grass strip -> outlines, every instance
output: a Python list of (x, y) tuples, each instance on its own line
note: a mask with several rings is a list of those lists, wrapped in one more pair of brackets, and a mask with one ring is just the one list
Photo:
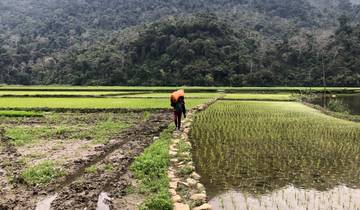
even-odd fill
[(33, 185), (42, 185), (46, 184), (50, 182), (54, 179), (64, 175), (64, 172), (60, 169), (55, 167), (55, 163), (51, 161), (45, 161), (43, 162), (38, 164), (27, 168), (21, 173), (21, 177), (25, 180), (26, 183)]
[(167, 170), (170, 163), (169, 148), (173, 130), (173, 126), (169, 126), (169, 128), (163, 131), (159, 138), (138, 157), (136, 159), (132, 165), (131, 169), (137, 179), (141, 182), (139, 192), (145, 195), (145, 200), (141, 205), (140, 209), (145, 210), (172, 210), (172, 203), (171, 198), (168, 191), (169, 187), (169, 181), (167, 175)]
[(0, 117), (43, 117), (43, 113), (39, 112), (29, 111), (22, 111), (6, 110), (0, 110)]

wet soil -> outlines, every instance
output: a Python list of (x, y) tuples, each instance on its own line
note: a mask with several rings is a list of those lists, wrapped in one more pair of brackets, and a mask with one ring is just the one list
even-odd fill
[[(46, 186), (28, 186), (20, 179), (10, 183), (6, 176), (0, 176), (0, 184), (4, 186), (0, 192), (0, 210), (5, 209), (34, 209), (39, 201), (49, 196), (56, 194), (58, 195), (51, 205), (51, 209), (96, 209), (99, 196), (102, 192), (107, 192), (111, 198), (120, 198), (126, 194), (126, 187), (131, 184), (131, 174), (127, 172), (131, 163), (147, 146), (153, 142), (154, 137), (158, 136), (168, 125), (171, 119), (171, 114), (166, 111), (158, 111), (153, 113), (147, 121), (140, 121), (136, 125), (124, 130), (104, 145), (100, 145), (95, 148), (96, 153), (91, 153), (68, 162), (65, 166), (68, 172), (68, 175)], [(20, 173), (23, 168), (22, 164), (16, 165), (21, 155), (16, 149), (3, 141), (0, 156), (1, 160), (0, 171), (5, 167), (11, 167), (16, 178), (16, 173)], [(95, 166), (97, 170), (95, 172), (86, 170), (90, 166)], [(5, 163), (9, 163), (10, 166), (1, 166)], [(64, 150), (70, 149), (66, 146)], [(127, 204), (125, 202), (124, 210)], [(113, 207), (110, 202), (110, 207)]]

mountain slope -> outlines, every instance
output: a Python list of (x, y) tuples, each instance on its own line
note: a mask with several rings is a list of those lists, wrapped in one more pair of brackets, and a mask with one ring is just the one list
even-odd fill
[(245, 29), (263, 47), (273, 48), (277, 42), (294, 39), (306, 31), (310, 32), (314, 30), (333, 30), (337, 25), (337, 18), (345, 12), (355, 20), (360, 17), (357, 12), (360, 7), (352, 5), (349, 1), (331, 0), (204, 0), (197, 1), (185, 0), (155, 0), (151, 1), (137, 0), (106, 0), (102, 1), (90, 0), (46, 0), (42, 1), (32, 0), (1, 0), (0, 5), (0, 74), (0, 83), (48, 83), (52, 81), (46, 74), (49, 70), (45, 64), (69, 56), (73, 50), (85, 49), (97, 46), (97, 43), (106, 43), (113, 38), (121, 31), (134, 31), (128, 33), (133, 34), (138, 30), (159, 19), (165, 20), (174, 16), (187, 17), (198, 13), (209, 12), (214, 14), (236, 30)]

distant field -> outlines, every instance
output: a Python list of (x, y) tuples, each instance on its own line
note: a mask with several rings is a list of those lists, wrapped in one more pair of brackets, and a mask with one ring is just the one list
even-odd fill
[[(141, 94), (131, 95), (121, 96), (124, 97), (132, 97), (149, 98), (170, 98), (170, 92), (168, 93), (153, 93)], [(185, 93), (185, 97), (188, 98), (212, 98), (222, 95), (219, 93)]]
[[(5, 86), (0, 86), (0, 90), (15, 90), (34, 91), (38, 90), (59, 91), (115, 91), (149, 91), (168, 92), (176, 90), (181, 88), (186, 90), (195, 92), (198, 91), (217, 91), (219, 90), (231, 92), (242, 92), (246, 91), (261, 92), (267, 92), (271, 91), (280, 92), (287, 91), (291, 92), (310, 91), (310, 90), (316, 92), (322, 91), (325, 89), (323, 87), (204, 87), (194, 86), (190, 87), (186, 86), (179, 86), (175, 87), (167, 86), (160, 87), (138, 86), (11, 86), (3, 85)], [(360, 91), (360, 87), (329, 87), (325, 90), (330, 91), (335, 91), (339, 92), (344, 91)]]
[(293, 94), (247, 94), (243, 93), (245, 94), (226, 94), (225, 99), (230, 99), (249, 100), (284, 100), (288, 101), (295, 100), (295, 98)]
[(133, 94), (133, 92), (116, 92), (96, 91), (1, 91), (0, 89), (0, 96), (35, 96), (37, 95), (42, 96), (46, 95), (53, 96), (79, 96), (99, 96), (114, 95), (118, 95)]
[[(0, 100), (0, 108), (7, 109), (11, 108), (24, 109), (30, 109), (34, 108), (39, 109), (43, 108), (64, 109), (160, 109), (171, 108), (170, 105), (169, 99), (136, 99), (114, 98), (51, 98), (31, 98), (33, 97), (26, 98), (2, 97)], [(192, 99), (186, 101), (188, 109), (190, 108), (207, 101), (207, 99)]]

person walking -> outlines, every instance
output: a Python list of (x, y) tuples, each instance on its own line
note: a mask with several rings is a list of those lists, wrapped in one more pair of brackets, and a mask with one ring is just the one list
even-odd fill
[(181, 126), (181, 122), (182, 114), (184, 115), (184, 118), (186, 118), (186, 114), (185, 99), (183, 94), (176, 99), (178, 100), (176, 100), (172, 98), (171, 103), (172, 108), (173, 106), (174, 122), (177, 130), (180, 130)]

